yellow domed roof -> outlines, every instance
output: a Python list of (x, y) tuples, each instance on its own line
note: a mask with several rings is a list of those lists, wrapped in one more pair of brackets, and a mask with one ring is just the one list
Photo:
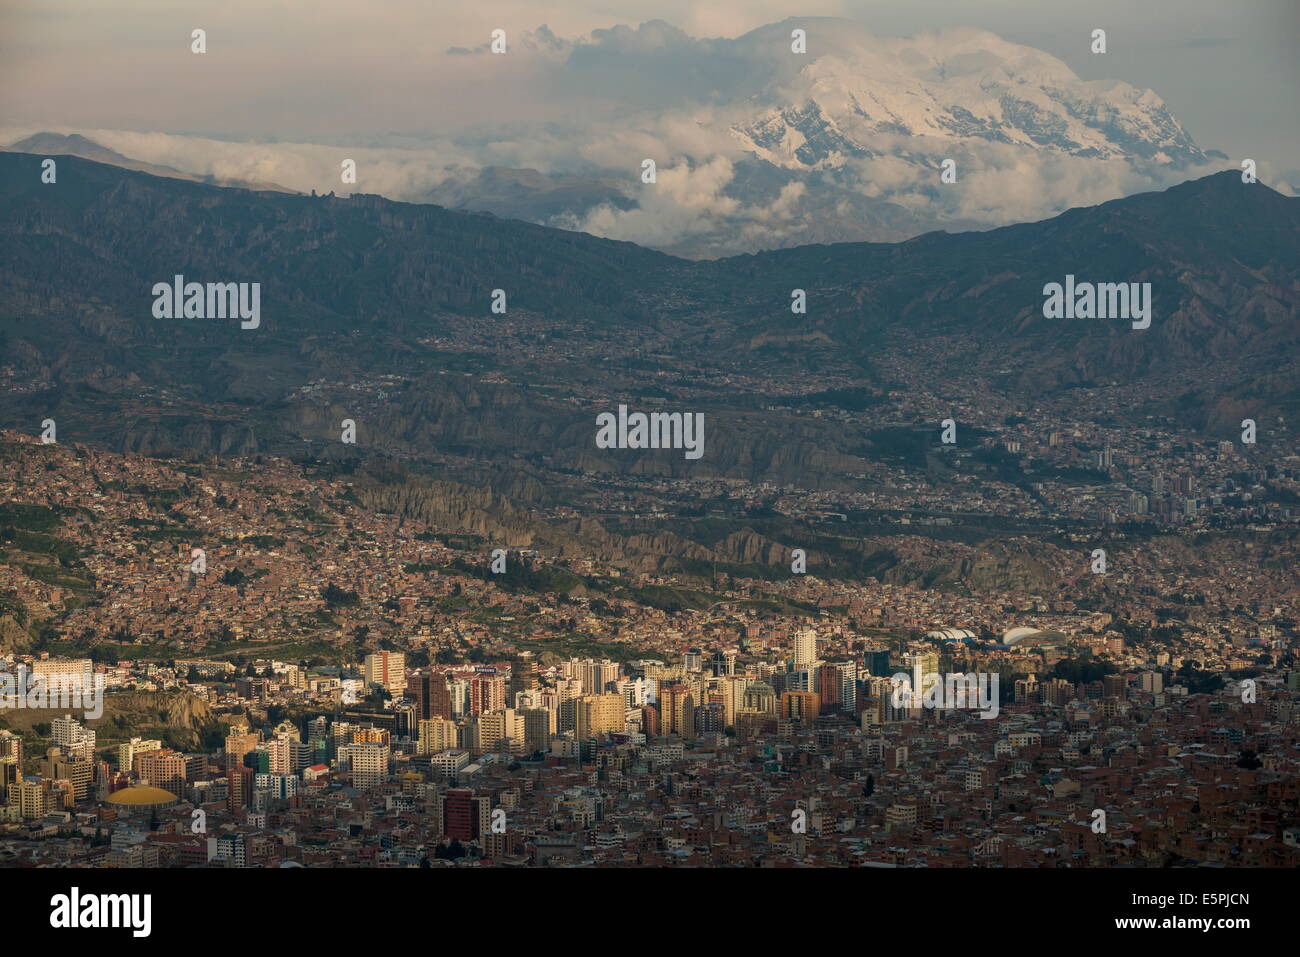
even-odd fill
[(178, 799), (175, 795), (165, 789), (149, 786), (140, 785), (119, 789), (108, 796), (107, 802), (111, 804), (136, 806), (175, 803)]

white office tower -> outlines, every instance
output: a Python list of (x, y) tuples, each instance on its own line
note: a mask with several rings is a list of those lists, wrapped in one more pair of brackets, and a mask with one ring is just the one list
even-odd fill
[(807, 670), (817, 661), (817, 632), (811, 628), (804, 628), (796, 631), (794, 641), (794, 670)]

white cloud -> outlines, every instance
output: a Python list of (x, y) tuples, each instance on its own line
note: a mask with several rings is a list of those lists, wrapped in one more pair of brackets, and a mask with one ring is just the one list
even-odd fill
[[(989, 225), (1031, 220), (1236, 165), (1239, 159), (1173, 169), (1149, 161), (1098, 159), (980, 139), (871, 132), (865, 139), (875, 154), (811, 176), (786, 152), (773, 158), (790, 166), (754, 186), (740, 176), (750, 157), (731, 130), (765, 104), (799, 106), (804, 96), (846, 99), (833, 82), (858, 51), (864, 68), (925, 71), (936, 57), (945, 72), (978, 85), (979, 72), (999, 57), (1030, 73), (1069, 78), (1062, 60), (968, 30), (910, 40), (872, 39), (862, 25), (815, 21), (810, 16), (855, 13), (864, 21), (894, 22), (900, 11), (853, 0), (816, 4), (805, 12), (813, 47), (834, 52), (821, 62), (788, 55), (788, 23), (729, 39), (784, 15), (788, 7), (766, 0), (704, 4), (671, 1), (654, 11), (684, 28), (662, 21), (608, 28), (623, 16), (613, 3), (581, 2), (552, 12), (518, 1), (472, 7), (398, 0), (359, 17), (350, 5), (294, 1), (271, 8), (239, 0), (206, 13), (211, 59), (198, 62), (175, 37), (187, 37), (193, 15), (166, 14), (148, 0), (127, 0), (104, 35), (89, 40), (70, 27), (74, 8), (53, 0), (42, 16), (22, 6), (14, 19), (25, 26), (8, 49), (31, 73), (9, 61), (0, 74), (22, 82), (0, 86), (0, 105), (26, 125), (0, 131), (4, 143), (42, 129), (79, 133), (135, 159), (224, 178), (263, 181), (305, 191), (366, 192), (415, 201), (467, 195), (479, 167), (499, 166), (606, 179), (639, 204), (631, 210), (609, 201), (543, 217), (553, 224), (646, 244), (715, 254), (803, 241), (863, 237), (858, 219), (867, 200), (893, 203), (925, 220), (967, 220)], [(481, 48), (496, 25), (509, 31), (511, 53), (447, 53), (450, 47)], [(1277, 186), (1283, 165), (1252, 147), (1264, 181)], [(939, 164), (951, 156), (958, 164), (959, 184), (939, 185)], [(659, 183), (642, 187), (638, 176), (644, 157), (659, 164)], [(235, 129), (237, 139), (151, 130)], [(357, 186), (340, 183), (340, 161), (357, 160)], [(32, 116), (42, 111), (66, 121), (40, 125)], [(68, 125), (75, 115), (93, 116), (93, 124)], [(802, 145), (802, 134), (791, 133), (786, 146)]]

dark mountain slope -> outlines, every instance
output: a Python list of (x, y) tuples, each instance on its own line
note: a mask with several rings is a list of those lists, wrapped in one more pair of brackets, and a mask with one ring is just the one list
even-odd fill
[[(772, 412), (765, 399), (724, 385), (729, 374), (787, 379), (842, 370), (899, 390), (917, 386), (882, 370), (921, 360), (925, 377), (982, 376), (989, 384), (1041, 394), (1096, 380), (1185, 379), (1193, 383), (1183, 409), (1200, 425), (1228, 422), (1242, 404), (1284, 411), (1295, 407), (1300, 333), (1300, 202), (1228, 173), (1032, 223), (981, 233), (929, 234), (904, 243), (813, 246), (696, 264), (630, 245), (488, 216), (361, 196), (345, 199), (226, 190), (64, 157), (57, 185), (41, 184), (38, 156), (3, 152), (0, 168), (0, 365), (10, 368), (0, 419), (24, 430), (56, 411), (83, 438), (147, 452), (299, 451), (305, 440), (337, 452), (338, 419), (364, 409), (368, 448), (419, 458), (436, 450), (510, 469), (525, 461), (578, 471), (614, 470), (640, 476), (721, 475), (835, 488), (871, 453), (860, 438), (819, 419)], [(694, 465), (678, 454), (599, 456), (591, 443), (592, 409), (638, 397), (711, 413), (710, 455)], [(1150, 329), (1134, 331), (1126, 320), (1044, 319), (1043, 286), (1069, 273), (1083, 282), (1151, 282), (1155, 309)], [(151, 287), (180, 273), (189, 281), (261, 283), (261, 327), (246, 332), (233, 320), (154, 319)], [(808, 315), (791, 315), (790, 290), (808, 290)], [(490, 313), (492, 290), (507, 291), (508, 315)], [(365, 403), (337, 397), (341, 389), (365, 382)], [(321, 381), (335, 387), (331, 400), (314, 391)]]
[(7, 148), (12, 151), (39, 155), (43, 158), (70, 155), (97, 162), (143, 172), (158, 176), (225, 187), (293, 193), (298, 192), (274, 183), (219, 177), (186, 172), (169, 166), (150, 163), (131, 158), (78, 134), (67, 135), (48, 132), (41, 132), (25, 138)]

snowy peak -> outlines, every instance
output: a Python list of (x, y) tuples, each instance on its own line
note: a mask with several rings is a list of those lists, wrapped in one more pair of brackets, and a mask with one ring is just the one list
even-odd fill
[[(750, 113), (732, 127), (733, 135), (756, 156), (787, 168), (822, 169), (841, 167), (847, 159), (890, 155), (905, 147), (897, 137), (913, 137), (975, 145), (982, 141), (1098, 159), (1131, 158), (1176, 164), (1206, 159), (1157, 94), (1119, 81), (1083, 81), (1059, 59), (1036, 49), (1008, 42), (984, 30), (958, 29), (903, 38), (878, 38), (851, 22), (818, 20), (808, 30), (807, 62), (793, 77), (779, 76), (752, 99)], [(755, 31), (768, 42), (756, 42), (754, 33), (736, 42), (770, 51), (768, 56), (785, 56), (769, 34), (789, 36), (794, 20)]]

